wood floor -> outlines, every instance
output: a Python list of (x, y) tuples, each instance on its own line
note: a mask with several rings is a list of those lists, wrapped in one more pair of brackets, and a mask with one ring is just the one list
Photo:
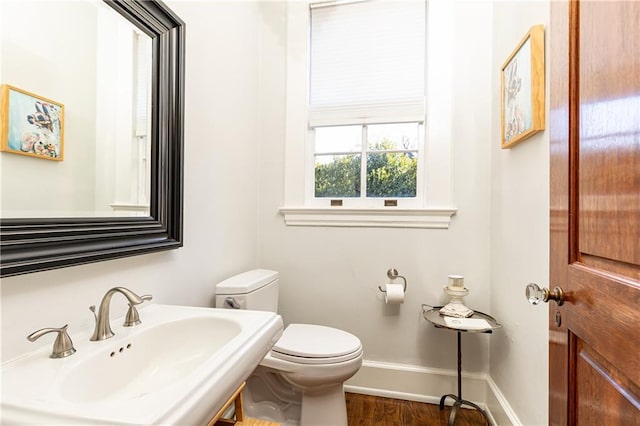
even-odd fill
[[(446, 407), (441, 412), (437, 405), (357, 394), (346, 393), (346, 401), (349, 426), (435, 426), (446, 425), (451, 407)], [(463, 409), (458, 412), (455, 423), (456, 426), (486, 425), (484, 418), (477, 410)]]

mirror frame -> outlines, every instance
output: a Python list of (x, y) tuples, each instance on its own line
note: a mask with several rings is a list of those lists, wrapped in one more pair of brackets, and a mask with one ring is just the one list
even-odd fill
[(152, 149), (150, 217), (0, 219), (0, 277), (10, 276), (71, 266), (177, 248), (182, 247), (183, 221), (183, 168), (185, 23), (159, 0), (103, 0), (130, 22), (151, 37), (153, 54), (152, 67)]

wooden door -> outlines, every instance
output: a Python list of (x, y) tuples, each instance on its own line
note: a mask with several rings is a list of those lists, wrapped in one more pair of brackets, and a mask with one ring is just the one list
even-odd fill
[(560, 286), (565, 291), (565, 303), (561, 306), (549, 303), (549, 346), (550, 392), (549, 423), (553, 425), (640, 425), (640, 1), (579, 1), (552, 1), (551, 12), (551, 117), (549, 122), (551, 138), (551, 225), (550, 286)]

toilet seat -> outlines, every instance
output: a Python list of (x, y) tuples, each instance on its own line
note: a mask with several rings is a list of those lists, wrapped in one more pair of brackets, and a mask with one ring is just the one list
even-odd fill
[(284, 331), (281, 337), (272, 348), (271, 355), (275, 358), (301, 364), (330, 364), (343, 362), (359, 357), (363, 351), (359, 338), (345, 331), (329, 327), (309, 324), (291, 324)]

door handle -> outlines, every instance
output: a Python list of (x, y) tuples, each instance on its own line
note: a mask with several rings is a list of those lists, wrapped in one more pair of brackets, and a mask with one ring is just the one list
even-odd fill
[(556, 286), (552, 291), (547, 288), (541, 288), (535, 283), (529, 283), (526, 287), (526, 297), (529, 302), (533, 305), (537, 305), (541, 302), (547, 302), (550, 300), (554, 300), (557, 304), (559, 306), (563, 305), (564, 301), (564, 292), (560, 287)]

